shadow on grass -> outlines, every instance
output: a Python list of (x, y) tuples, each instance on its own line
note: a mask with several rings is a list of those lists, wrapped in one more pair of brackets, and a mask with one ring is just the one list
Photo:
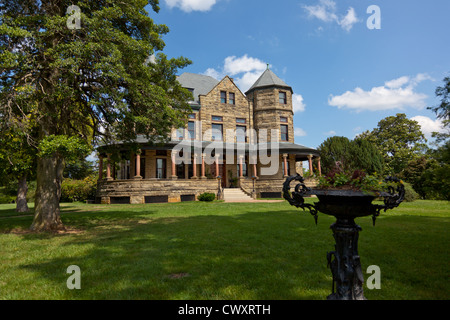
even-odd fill
[[(42, 292), (40, 298), (61, 299), (254, 299), (325, 299), (331, 290), (331, 272), (326, 267), (326, 252), (333, 249), (334, 241), (329, 226), (335, 219), (325, 215), (320, 215), (317, 227), (310, 215), (299, 210), (291, 209), (253, 211), (243, 208), (243, 212), (227, 215), (161, 216), (150, 210), (130, 212), (113, 211), (111, 206), (107, 212), (83, 213), (64, 213), (64, 224), (86, 229), (83, 234), (66, 236), (57, 247), (58, 252), (35, 262), (21, 264), (19, 268), (31, 271), (53, 290)], [(445, 280), (449, 263), (448, 234), (447, 230), (449, 218), (434, 217), (385, 215), (378, 218), (376, 227), (372, 228), (370, 217), (357, 219), (357, 223), (363, 227), (359, 247), (364, 274), (368, 265), (378, 264), (382, 271), (382, 290), (365, 290), (366, 297), (374, 299), (449, 299), (449, 285)], [(66, 286), (67, 275), (66, 270), (69, 265), (78, 265), (81, 270), (81, 290), (69, 290)], [(41, 240), (48, 241), (56, 240), (43, 235), (29, 234), (20, 237), (38, 246), (42, 246)]]
[[(330, 290), (331, 280), (325, 261), (326, 248), (331, 249), (332, 238), (328, 230), (326, 240), (313, 240), (320, 232), (310, 217), (299, 222), (291, 209), (277, 212), (248, 212), (231, 216), (208, 215), (184, 217), (173, 217), (149, 219), (141, 213), (131, 213), (130, 219), (117, 224), (92, 224), (87, 233), (65, 240), (59, 256), (37, 263), (30, 263), (21, 267), (35, 272), (58, 287), (63, 299), (324, 299)], [(66, 270), (69, 265), (78, 265), (81, 269), (82, 290), (67, 290), (66, 285), (67, 276)], [(96, 218), (110, 221), (111, 217), (118, 216), (123, 212), (96, 213)], [(39, 235), (23, 235), (24, 240), (36, 240)]]

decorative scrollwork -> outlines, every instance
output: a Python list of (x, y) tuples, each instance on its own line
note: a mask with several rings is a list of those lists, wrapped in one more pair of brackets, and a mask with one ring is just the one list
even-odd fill
[(388, 209), (392, 209), (398, 207), (405, 197), (405, 190), (403, 182), (399, 179), (395, 177), (387, 176), (384, 181), (388, 183), (392, 183), (396, 184), (396, 189), (393, 185), (388, 185), (387, 192), (381, 192), (380, 194), (384, 199), (384, 205), (374, 205), (376, 210), (372, 217), (373, 225), (375, 225), (375, 220), (380, 214), (382, 209), (385, 213)]
[[(318, 213), (317, 209), (313, 205), (305, 203), (303, 196), (307, 195), (307, 192), (311, 190), (304, 183), (303, 177), (298, 174), (295, 176), (289, 176), (283, 184), (283, 196), (289, 203), (289, 204), (298, 208), (302, 208), (303, 210), (308, 209), (313, 216), (315, 220), (317, 226)], [(293, 192), (290, 192), (290, 185), (292, 181), (300, 181), (295, 187)]]

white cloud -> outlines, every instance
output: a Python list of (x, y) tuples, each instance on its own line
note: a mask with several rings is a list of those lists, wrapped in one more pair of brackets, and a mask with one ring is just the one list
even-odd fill
[(293, 93), (295, 94), (292, 95), (293, 111), (294, 113), (298, 112), (302, 112), (304, 111), (306, 106), (304, 102), (303, 103), (303, 99), (302, 95)]
[(221, 75), (217, 70), (216, 70), (213, 68), (209, 68), (202, 74), (209, 76), (210, 76), (218, 80), (223, 77)]
[(235, 56), (230, 56), (224, 59), (224, 67), (223, 69), (225, 73), (232, 76), (240, 73), (247, 72), (253, 72), (255, 71), (262, 72), (267, 68), (267, 64), (256, 58), (249, 57), (246, 53), (244, 56), (238, 58)]
[(351, 7), (348, 10), (347, 14), (342, 20), (338, 21), (338, 23), (342, 28), (348, 32), (350, 31), (354, 24), (358, 22), (359, 20), (356, 16), (355, 10)]
[(225, 58), (223, 67), (220, 67), (219, 70), (212, 68), (208, 68), (203, 74), (211, 76), (220, 81), (225, 75), (233, 76), (235, 82), (242, 92), (246, 92), (256, 81), (261, 75), (267, 67), (267, 64), (260, 60), (256, 58), (250, 57), (246, 54), (241, 57), (231, 56)]
[(324, 133), (324, 135), (329, 136), (335, 136), (336, 135), (336, 131), (332, 130), (329, 131)]
[(402, 76), (402, 77), (388, 81), (385, 82), (385, 86), (389, 88), (394, 89), (399, 88), (406, 84), (410, 81), (410, 78), (407, 76)]
[(415, 88), (419, 82), (431, 78), (425, 74), (419, 74), (413, 78), (405, 76), (385, 82), (385, 86), (374, 87), (368, 91), (366, 91), (358, 87), (352, 91), (348, 91), (341, 95), (335, 96), (331, 96), (328, 101), (328, 104), (340, 108), (352, 109), (358, 111), (373, 111), (399, 109), (403, 109), (407, 107), (412, 107), (417, 109), (421, 109), (426, 106), (425, 100), (428, 96), (421, 93), (415, 92)]
[(335, 13), (336, 9), (336, 5), (334, 1), (328, 0), (320, 0), (318, 5), (312, 6), (303, 6), (303, 7), (308, 13), (309, 17), (314, 17), (325, 22), (336, 21), (337, 17)]
[(177, 7), (186, 12), (197, 11), (209, 11), (212, 7), (218, 0), (164, 0), (165, 2), (169, 7), (170, 8)]
[(303, 137), (307, 135), (306, 130), (305, 132), (302, 128), (296, 127), (294, 129), (294, 136), (301, 137)]
[(442, 133), (447, 131), (444, 128), (443, 123), (439, 119), (433, 120), (431, 118), (424, 116), (416, 116), (411, 118), (411, 120), (414, 120), (418, 122), (421, 127), (422, 132), (428, 140), (429, 139), (431, 138), (432, 132), (438, 132)]
[(351, 7), (347, 10), (347, 14), (341, 18), (337, 13), (336, 4), (333, 0), (319, 0), (319, 3), (316, 5), (303, 5), (303, 7), (308, 14), (309, 18), (316, 18), (324, 22), (332, 22), (336, 23), (348, 32), (351, 30), (354, 24), (361, 20), (357, 18), (355, 10)]

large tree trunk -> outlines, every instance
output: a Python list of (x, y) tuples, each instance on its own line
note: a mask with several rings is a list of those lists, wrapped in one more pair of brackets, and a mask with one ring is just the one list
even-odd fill
[(38, 231), (50, 231), (65, 230), (64, 226), (60, 218), (60, 209), (59, 202), (61, 194), (61, 184), (63, 176), (64, 162), (60, 157), (55, 155), (50, 158), (38, 158), (37, 163), (37, 186), (35, 198), (35, 213), (34, 220), (31, 226), (31, 230)]
[(28, 189), (27, 182), (27, 177), (28, 176), (24, 175), (18, 179), (18, 187), (16, 203), (16, 211), (19, 212), (28, 212), (29, 210), (27, 203), (27, 199), (26, 198)]

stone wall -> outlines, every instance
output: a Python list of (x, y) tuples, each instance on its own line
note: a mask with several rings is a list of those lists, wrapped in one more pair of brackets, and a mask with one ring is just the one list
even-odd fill
[[(222, 124), (224, 141), (233, 141), (235, 139), (227, 140), (226, 131), (228, 129), (235, 130), (237, 125), (246, 126), (247, 130), (249, 130), (251, 122), (250, 120), (251, 116), (250, 108), (248, 100), (234, 83), (232, 79), (226, 76), (221, 82), (206, 95), (200, 97), (201, 108), (199, 114), (199, 119), (202, 124), (202, 133), (204, 141), (211, 141), (211, 135), (205, 135), (206, 131), (211, 129), (212, 123)], [(221, 98), (220, 94), (221, 90), (227, 92), (227, 103), (221, 103)], [(229, 93), (235, 93), (235, 104), (229, 104)], [(211, 116), (218, 116), (223, 117), (223, 121), (213, 121)], [(241, 118), (246, 120), (245, 124), (236, 123), (236, 118)]]
[(111, 198), (130, 197), (130, 203), (145, 203), (145, 196), (167, 196), (169, 202), (177, 202), (181, 201), (181, 196), (186, 195), (194, 195), (197, 200), (197, 196), (205, 192), (217, 193), (217, 179), (183, 180), (167, 180), (145, 179), (140, 180), (122, 180), (106, 181), (104, 180), (98, 183), (97, 190), (97, 194), (98, 202), (109, 204), (111, 202)]
[[(285, 182), (285, 178), (281, 179), (274, 178), (270, 179), (257, 179), (255, 182), (255, 190), (257, 198), (261, 198), (261, 193), (264, 192), (277, 193), (282, 194), (283, 184)], [(247, 193), (251, 195), (253, 188), (253, 183), (252, 179), (248, 178), (249, 179), (240, 179), (241, 188)], [(317, 180), (313, 179), (305, 179), (305, 186), (312, 188), (317, 186)], [(291, 189), (295, 186), (292, 182)]]
[[(294, 143), (292, 94), (290, 90), (279, 88), (275, 88), (271, 88), (261, 89), (257, 89), (249, 93), (248, 99), (252, 102), (254, 118), (253, 120), (255, 129), (258, 133), (262, 128), (267, 130), (268, 137), (267, 141), (271, 141), (270, 137), (270, 133), (272, 129), (280, 130), (280, 125), (284, 124), (288, 125), (288, 142)], [(286, 92), (286, 104), (279, 103), (279, 92)], [(281, 122), (279, 117), (283, 117), (287, 118), (287, 123)], [(279, 139), (281, 142), (281, 131), (279, 134)]]

